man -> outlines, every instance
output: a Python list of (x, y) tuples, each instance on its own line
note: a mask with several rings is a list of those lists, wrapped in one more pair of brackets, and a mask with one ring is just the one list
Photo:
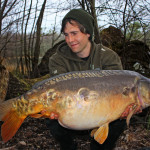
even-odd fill
[[(95, 69), (104, 70), (118, 70), (122, 69), (122, 65), (120, 59), (116, 53), (100, 44), (95, 44), (92, 39), (93, 39), (94, 21), (93, 17), (85, 11), (81, 9), (74, 9), (69, 12), (65, 16), (62, 21), (62, 27), (61, 31), (62, 31), (65, 37), (65, 42), (60, 45), (57, 50), (55, 54), (50, 58), (49, 63), (50, 75), (53, 76), (63, 73), (74, 71), (79, 71)], [(51, 133), (54, 137), (60, 144), (61, 150), (76, 150), (76, 144), (73, 143), (72, 135), (76, 132), (71, 130), (63, 128), (58, 124), (57, 120), (47, 120), (47, 125), (50, 129)], [(124, 129), (125, 123), (124, 121), (116, 121), (111, 123), (108, 138), (102, 145), (98, 144), (95, 140), (91, 139), (91, 150), (109, 150), (113, 148), (117, 139)]]

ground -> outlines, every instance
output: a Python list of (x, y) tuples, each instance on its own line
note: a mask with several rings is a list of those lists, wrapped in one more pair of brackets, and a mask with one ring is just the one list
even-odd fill
[[(11, 140), (6, 143), (2, 142), (2, 139), (0, 139), (0, 150), (52, 150), (59, 150), (59, 144), (54, 139), (51, 135), (49, 130), (48, 129), (45, 124), (45, 119), (38, 119), (27, 117), (29, 118), (26, 118), (22, 125), (16, 134)], [(131, 120), (129, 128), (126, 129), (122, 134), (118, 140), (116, 146), (114, 150), (139, 150), (142, 148), (149, 147), (147, 150), (149, 149), (150, 150), (150, 132), (147, 128), (148, 123), (146, 122), (147, 118), (147, 114), (150, 112), (149, 108), (142, 113), (142, 114), (134, 116)], [(23, 82), (19, 82), (16, 78), (12, 77), (11, 76), (11, 81), (10, 81), (6, 99), (10, 98), (15, 97), (20, 94), (25, 92), (28, 88), (24, 88), (25, 86)], [(90, 150), (89, 146), (90, 142), (89, 134), (81, 134), (76, 136), (74, 140), (76, 141), (77, 145), (77, 150)]]
[[(50, 132), (47, 128), (45, 124), (45, 120), (43, 119), (39, 119), (27, 118), (22, 125), (15, 136), (9, 141), (6, 143), (2, 143), (4, 142), (0, 141), (0, 149), (3, 150), (30, 150), (59, 150), (59, 144), (53, 138), (50, 134)], [(150, 131), (147, 130), (142, 124), (138, 123), (134, 123), (132, 122), (129, 129), (125, 130), (123, 134), (120, 137), (114, 150), (138, 150), (145, 147), (150, 147)], [(78, 150), (90, 150), (89, 146), (90, 142), (89, 137), (86, 133), (85, 135), (80, 135), (76, 136), (74, 140), (77, 142), (78, 146)]]

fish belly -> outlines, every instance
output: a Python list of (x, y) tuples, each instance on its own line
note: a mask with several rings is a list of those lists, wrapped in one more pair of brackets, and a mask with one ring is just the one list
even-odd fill
[(123, 99), (119, 99), (116, 101), (112, 100), (100, 99), (102, 100), (91, 101), (93, 100), (86, 102), (87, 101), (81, 102), (71, 107), (68, 107), (64, 109), (61, 113), (59, 120), (58, 120), (60, 124), (66, 128), (68, 128), (78, 130), (85, 130), (94, 128), (99, 127), (106, 123), (109, 123), (115, 120), (120, 118), (121, 114), (123, 113), (125, 109), (132, 101)]
[(93, 102), (93, 103), (79, 105), (73, 108), (69, 108), (65, 110), (65, 113), (61, 113), (61, 115), (58, 121), (63, 127), (78, 130), (82, 130), (91, 129), (97, 127), (98, 127), (103, 124), (107, 122), (109, 118), (108, 119), (109, 115), (108, 108), (110, 106), (106, 106), (104, 111), (103, 109), (103, 105), (99, 103), (99, 104)]

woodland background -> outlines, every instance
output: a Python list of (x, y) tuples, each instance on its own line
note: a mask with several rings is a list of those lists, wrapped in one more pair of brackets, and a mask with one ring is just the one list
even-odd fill
[[(126, 69), (134, 69), (141, 70), (144, 72), (150, 69), (150, 53), (149, 49), (150, 43), (150, 2), (147, 0), (101, 0), (60, 0), (54, 1), (40, 0), (0, 0), (0, 64), (6, 62), (10, 69), (28, 78), (40, 77), (40, 71), (38, 66), (41, 62), (42, 58), (47, 51), (52, 48), (55, 44), (64, 39), (63, 35), (60, 32), (61, 25), (61, 21), (63, 17), (70, 9), (77, 8), (82, 8), (86, 10), (94, 17), (95, 21), (95, 42), (97, 43), (101, 42), (105, 45), (111, 48), (117, 52), (121, 58), (125, 70)], [(110, 30), (115, 28), (119, 30)], [(141, 49), (139, 50), (140, 45)]]
[[(82, 8), (89, 12), (94, 17), (95, 23), (95, 43), (101, 43), (117, 52), (121, 59), (124, 69), (133, 70), (138, 72), (150, 78), (150, 4), (149, 0), (100, 0), (55, 0), (51, 1), (45, 0), (0, 0), (0, 83), (0, 100), (9, 99), (20, 95), (30, 89), (34, 83), (49, 77), (48, 64), (50, 56), (55, 52), (57, 47), (64, 39), (63, 35), (60, 33), (61, 21), (65, 14), (70, 10), (74, 8)], [(45, 126), (44, 120), (38, 120), (36, 121), (29, 118), (25, 122), (14, 138), (6, 144), (0, 141), (0, 148), (5, 149), (50, 149), (59, 149), (58, 143), (50, 136), (49, 131)], [(144, 147), (150, 147), (150, 110), (148, 109), (140, 115), (137, 115), (131, 122), (131, 127), (125, 131), (117, 143), (116, 150), (126, 149), (131, 150), (138, 149)], [(78, 137), (75, 139), (77, 140), (79, 149), (89, 149), (89, 140), (84, 135), (82, 139)], [(42, 136), (42, 139), (37, 137)]]

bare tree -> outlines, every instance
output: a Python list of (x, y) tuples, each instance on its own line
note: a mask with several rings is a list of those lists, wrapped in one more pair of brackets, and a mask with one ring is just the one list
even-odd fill
[[(2, 1), (4, 0), (0, 0), (0, 34), (1, 36), (2, 27), (2, 23), (5, 17), (6, 18), (9, 14), (9, 13), (16, 5), (17, 0), (10, 1), (6, 0)], [(9, 25), (12, 23), (7, 24)]]
[(33, 75), (34, 77), (38, 77), (39, 75), (38, 66), (40, 51), (40, 40), (41, 30), (41, 26), (43, 18), (45, 8), (46, 2), (48, 0), (44, 0), (40, 13), (38, 18), (36, 26), (37, 26), (36, 36), (36, 40), (34, 54), (32, 63)]
[[(129, 29), (129, 27), (131, 23), (133, 24), (138, 21), (139, 22), (141, 23), (141, 27), (143, 28), (145, 28), (147, 24), (147, 28), (148, 27), (149, 21), (149, 16), (150, 12), (148, 8), (149, 5), (150, 7), (150, 3), (146, 0), (145, 1), (141, 0), (133, 0), (135, 1), (127, 0), (120, 1), (118, 0), (103, 0), (103, 3), (97, 7), (96, 9), (98, 13), (97, 16), (99, 18), (108, 18), (107, 21), (105, 19), (105, 25), (108, 26), (108, 25), (112, 25), (122, 30), (126, 41), (126, 34), (129, 33)], [(131, 30), (130, 29), (130, 33), (131, 35), (129, 40), (131, 39), (134, 30)], [(133, 29), (134, 29), (134, 27), (133, 25)]]
[[(95, 21), (95, 27), (94, 31), (95, 37), (95, 43), (101, 43), (100, 34), (100, 30), (105, 27), (112, 25), (120, 29), (124, 36), (124, 43), (128, 40), (132, 40), (135, 33), (136, 22), (140, 23), (140, 30), (143, 34), (138, 37), (136, 36), (137, 39), (144, 39), (145, 42), (148, 42), (147, 37), (149, 30), (149, 23), (150, 3), (146, 0), (122, 0), (124, 1), (116, 0), (77, 0), (79, 1), (71, 0), (59, 0), (54, 2), (45, 0), (41, 1), (37, 0), (36, 1), (30, 0), (19, 0), (21, 1), (13, 0), (0, 0), (0, 55), (4, 52), (9, 49), (9, 53), (13, 53), (13, 51), (16, 51), (17, 62), (21, 69), (22, 74), (27, 74), (30, 78), (30, 72), (32, 72), (32, 75), (38, 75), (38, 71), (37, 66), (39, 62), (39, 57), (41, 53), (40, 49), (43, 48), (39, 45), (44, 45), (41, 36), (49, 36), (51, 43), (46, 45), (49, 48), (54, 45), (60, 36), (59, 32), (61, 21), (65, 14), (62, 12), (75, 8), (82, 8), (92, 15)], [(50, 32), (42, 34), (41, 30), (44, 29), (42, 22), (46, 17), (46, 15), (52, 15), (55, 17), (50, 17), (48, 21), (50, 26), (46, 27)], [(48, 12), (45, 14), (44, 12)]]
[(97, 18), (96, 13), (95, 4), (95, 0), (80, 0), (82, 1), (79, 0), (78, 1), (80, 5), (83, 9), (88, 11), (88, 13), (92, 15), (94, 19), (95, 24), (94, 29), (94, 33), (95, 37), (94, 38), (96, 43), (100, 43), (101, 42), (100, 37), (98, 26)]
[(24, 31), (24, 53), (25, 63), (27, 71), (27, 74), (29, 78), (30, 76), (31, 68), (30, 67), (30, 63), (29, 59), (30, 61), (29, 51), (27, 49), (27, 35), (26, 31), (27, 33), (27, 28), (30, 16), (32, 7), (32, 0), (30, 2), (30, 6), (28, 11), (27, 18)]
[(99, 32), (97, 19), (95, 5), (95, 0), (88, 0), (90, 5), (91, 15), (93, 16), (95, 23), (94, 33), (95, 37), (95, 42), (97, 43), (101, 43), (100, 34)]
[(11, 13), (10, 12), (16, 7), (18, 3), (17, 0), (11, 0), (13, 1), (5, 0), (0, 0), (0, 54), (2, 57), (2, 53), (6, 48), (6, 46), (9, 41), (11, 37), (12, 36), (7, 37), (9, 36), (5, 36), (5, 40), (3, 37), (2, 39), (2, 34), (9, 35), (6, 33), (10, 31), (10, 28), (14, 22), (15, 21), (10, 19), (9, 18), (10, 22), (6, 22), (7, 19), (6, 18), (10, 17)]
[(37, 16), (38, 2), (38, 0), (36, 1), (36, 5), (34, 13), (34, 15), (35, 13), (33, 22), (32, 26), (31, 31), (29, 35), (29, 39), (28, 50), (29, 62), (30, 72), (32, 72), (32, 67), (31, 69), (32, 64), (32, 60), (33, 56), (34, 46), (35, 35), (35, 31), (34, 28), (35, 30), (34, 26), (35, 27)]

